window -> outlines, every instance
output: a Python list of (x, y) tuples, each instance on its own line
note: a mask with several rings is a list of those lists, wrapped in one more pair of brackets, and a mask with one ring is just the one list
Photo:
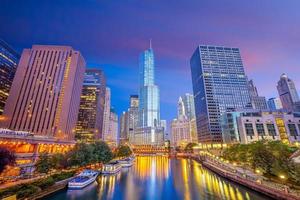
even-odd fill
[(254, 134), (254, 132), (253, 127), (251, 123), (245, 123), (246, 134), (249, 136), (253, 136)]
[(259, 136), (264, 136), (265, 134), (264, 127), (262, 123), (258, 123), (260, 124), (256, 124), (256, 126), (257, 132)]
[(267, 124), (268, 133), (271, 137), (272, 135), (274, 140), (274, 136), (276, 136), (276, 132), (274, 124)]
[(290, 132), (290, 136), (292, 136), (296, 137), (298, 135), (297, 131), (296, 126), (295, 124), (288, 124), (289, 132)]

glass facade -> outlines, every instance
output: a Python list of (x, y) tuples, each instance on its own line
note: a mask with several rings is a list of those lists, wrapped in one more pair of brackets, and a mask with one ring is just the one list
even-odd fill
[(150, 49), (144, 51), (140, 56), (140, 61), (139, 59), (140, 67), (140, 93), (139, 98), (140, 96), (139, 103), (139, 127), (158, 127), (160, 122), (160, 118), (159, 91), (158, 86), (154, 82), (154, 54), (152, 48), (148, 48)]
[(6, 101), (8, 97), (9, 93), (13, 80), (16, 70), (18, 62), (20, 58), (20, 55), (13, 50), (9, 45), (2, 40), (0, 38), (0, 115), (3, 114), (4, 109)]
[(103, 139), (102, 129), (103, 123), (103, 119), (105, 98), (106, 82), (104, 74), (101, 70), (93, 69), (87, 69), (85, 73), (84, 78), (83, 86), (80, 101), (80, 107), (78, 115), (78, 119), (76, 127), (76, 132), (75, 136), (78, 141), (87, 142), (92, 142), (96, 139)]
[(238, 48), (233, 48), (213, 46), (198, 46), (191, 58), (190, 63), (192, 78), (194, 96), (196, 117), (197, 123), (198, 141), (206, 143), (223, 143), (222, 134), (220, 119), (221, 114), (230, 111), (248, 108), (252, 108), (248, 87), (247, 78), (245, 74), (240, 52)]

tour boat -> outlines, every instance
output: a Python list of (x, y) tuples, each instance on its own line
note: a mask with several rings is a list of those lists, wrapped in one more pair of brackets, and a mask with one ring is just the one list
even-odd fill
[(99, 173), (95, 171), (91, 170), (84, 170), (83, 172), (78, 175), (68, 183), (68, 188), (71, 189), (79, 189), (83, 188), (92, 183), (95, 181)]
[(120, 171), (122, 167), (121, 164), (118, 163), (118, 161), (112, 161), (114, 162), (110, 162), (106, 164), (104, 164), (101, 172), (103, 173), (101, 174), (114, 174)]
[(118, 162), (123, 168), (127, 167), (131, 167), (133, 164), (134, 160), (133, 159), (129, 157), (130, 158), (126, 158), (124, 159), (118, 160)]

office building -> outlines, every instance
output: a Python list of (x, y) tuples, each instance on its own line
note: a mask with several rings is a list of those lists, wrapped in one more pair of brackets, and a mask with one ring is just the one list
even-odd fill
[(106, 83), (105, 77), (103, 71), (98, 69), (87, 69), (85, 72), (83, 86), (81, 94), (80, 102), (80, 106), (76, 128), (76, 132), (75, 134), (76, 140), (84, 142), (92, 142), (96, 140), (103, 139), (102, 129), (103, 127), (103, 120), (105, 99)]
[(107, 142), (109, 146), (115, 147), (118, 146), (119, 142), (118, 129), (118, 116), (116, 112), (115, 112), (113, 108), (112, 107), (110, 111), (110, 114), (109, 121), (110, 119), (109, 126), (108, 134), (106, 138), (106, 142)]
[(103, 121), (102, 134), (103, 132), (103, 140), (106, 141), (110, 133), (109, 132), (110, 121), (111, 105), (111, 92), (110, 88), (106, 87), (105, 98), (104, 108)]
[(134, 142), (134, 133), (136, 129), (138, 126), (138, 120), (139, 114), (138, 110), (139, 106), (139, 99), (138, 95), (131, 95), (130, 98), (130, 106), (128, 110), (128, 120), (129, 142), (132, 143)]
[(165, 120), (160, 120), (160, 125), (162, 129), (163, 127), (163, 133), (164, 139), (165, 141), (170, 139), (169, 138), (169, 137), (167, 129), (167, 121)]
[(188, 143), (192, 142), (192, 138), (190, 128), (190, 121), (186, 118), (177, 118), (179, 119), (174, 119), (171, 123), (171, 134), (172, 136), (171, 145), (176, 147), (178, 146), (184, 148)]
[(139, 125), (138, 129), (135, 133), (134, 138), (137, 138), (135, 144), (140, 145), (163, 145), (163, 128), (160, 127), (160, 110), (159, 89), (155, 82), (155, 77), (154, 68), (155, 64), (154, 53), (150, 43), (150, 48), (146, 50), (140, 55), (139, 62), (140, 73), (139, 104)]
[(20, 60), (4, 111), (4, 120), (1, 121), (1, 127), (13, 130), (30, 132), (36, 135), (46, 136), (58, 138), (62, 140), (74, 140), (75, 130), (79, 107), (82, 86), (85, 69), (85, 61), (80, 52), (75, 50), (68, 46), (57, 46), (33, 45), (31, 49), (24, 49)]
[(192, 94), (186, 93), (186, 94), (181, 96), (184, 106), (185, 114), (188, 119), (191, 120), (195, 118), (195, 113), (194, 100), (194, 96)]
[(222, 132), (220, 121), (221, 114), (227, 111), (232, 110), (248, 108), (252, 108), (247, 79), (240, 54), (240, 50), (236, 48), (202, 45), (197, 47), (190, 60), (195, 107), (196, 118), (198, 138), (199, 142), (208, 144), (217, 143), (223, 143)]
[(260, 140), (280, 140), (286, 143), (295, 143), (300, 141), (300, 115), (278, 111), (276, 112), (257, 112), (254, 111), (250, 112), (238, 112), (226, 113), (227, 120), (223, 122), (225, 131), (224, 134), (231, 134), (223, 137), (229, 139), (225, 142), (230, 143), (235, 143), (239, 142), (245, 144)]
[(262, 110), (267, 110), (268, 108), (266, 100), (266, 98), (262, 96), (259, 96), (258, 93), (256, 86), (254, 84), (253, 80), (249, 80), (251, 81), (248, 81), (248, 85), (250, 96), (251, 102), (253, 109)]
[(298, 102), (300, 101), (299, 98), (297, 90), (294, 83), (286, 74), (282, 74), (279, 81), (278, 80), (277, 87), (278, 92), (282, 105), (283, 109), (284, 109), (287, 111), (295, 111), (300, 112), (300, 110), (298, 110), (299, 104)]
[(128, 112), (123, 112), (120, 117), (120, 126), (119, 124), (120, 130), (119, 128), (120, 132), (119, 134), (120, 138), (120, 143), (123, 144), (129, 141), (129, 126), (128, 128), (129, 122), (129, 117)]
[(2, 115), (4, 110), (5, 104), (7, 100), (11, 86), (13, 81), (17, 66), (18, 63), (20, 58), (20, 55), (7, 44), (7, 43), (0, 39), (0, 90), (0, 115)]
[(279, 110), (283, 108), (282, 105), (280, 98), (270, 98), (268, 101), (268, 106), (269, 110), (274, 111)]

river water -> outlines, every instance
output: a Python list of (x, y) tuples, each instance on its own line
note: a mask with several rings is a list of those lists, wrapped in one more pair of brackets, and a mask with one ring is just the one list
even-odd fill
[(157, 200), (161, 199), (168, 200), (192, 200), (196, 199), (219, 200), (223, 199), (234, 200), (242, 200), (247, 199), (260, 200), (264, 200), (269, 198), (224, 179), (210, 171), (204, 168), (198, 163), (192, 160), (186, 159), (172, 159), (162, 156), (147, 156), (143, 157), (137, 157), (135, 164), (131, 167), (123, 170), (115, 175), (104, 176), (100, 175), (95, 183), (81, 190), (65, 190), (57, 193), (46, 199), (51, 200), (91, 200), (95, 199), (132, 200)]

